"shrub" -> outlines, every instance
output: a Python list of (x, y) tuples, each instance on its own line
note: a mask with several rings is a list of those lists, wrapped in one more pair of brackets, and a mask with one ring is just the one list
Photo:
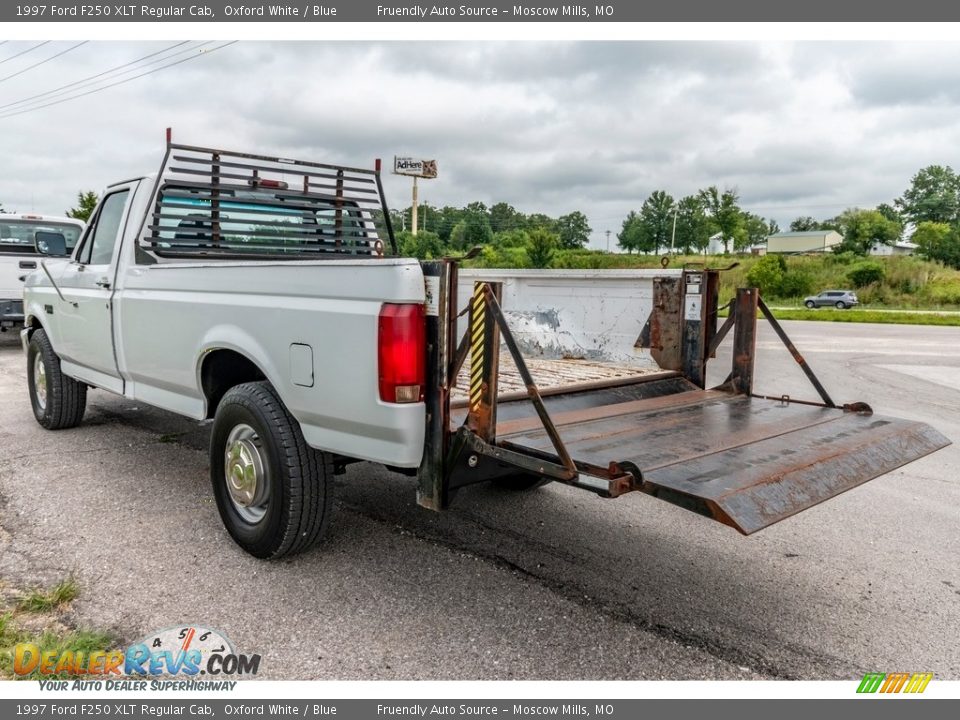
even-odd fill
[(805, 269), (791, 269), (782, 278), (779, 288), (779, 296), (786, 298), (807, 296), (813, 293), (815, 286), (815, 281), (813, 275)]
[(847, 276), (854, 285), (858, 288), (862, 288), (872, 284), (882, 282), (885, 276), (885, 271), (883, 266), (876, 262), (863, 262), (854, 266), (848, 271)]
[(938, 278), (926, 286), (925, 293), (932, 302), (939, 304), (943, 304), (960, 305), (960, 281), (943, 278)]
[(746, 273), (746, 279), (749, 286), (760, 288), (761, 295), (774, 296), (779, 294), (782, 281), (787, 269), (786, 262), (782, 256), (769, 254), (760, 258)]

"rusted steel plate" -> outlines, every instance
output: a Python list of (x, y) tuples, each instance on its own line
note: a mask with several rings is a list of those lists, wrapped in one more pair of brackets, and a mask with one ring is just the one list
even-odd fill
[[(618, 410), (616, 405), (557, 415), (559, 434), (576, 462), (602, 468), (612, 464), (638, 469), (642, 476), (642, 490), (664, 500), (704, 514), (749, 534), (950, 444), (940, 433), (920, 423), (826, 408), (707, 391), (690, 392), (627, 403)], [(548, 453), (551, 445), (546, 435), (523, 420), (500, 425), (498, 436), (514, 445)]]
[[(587, 412), (561, 414), (561, 436), (578, 460), (605, 467), (611, 461), (629, 461), (643, 470), (647, 470), (750, 443), (834, 419), (842, 413), (832, 409), (765, 401), (758, 404), (754, 399), (718, 391), (698, 391), (616, 405)], [(511, 442), (546, 451), (548, 442), (535, 427), (530, 431), (509, 436)], [(498, 434), (503, 440), (511, 426), (521, 430), (530, 427), (505, 423), (500, 426)]]
[(643, 490), (663, 499), (705, 513), (745, 534), (750, 534), (950, 444), (944, 436), (926, 424), (892, 418), (845, 412), (834, 420), (728, 450), (672, 464), (644, 473)]

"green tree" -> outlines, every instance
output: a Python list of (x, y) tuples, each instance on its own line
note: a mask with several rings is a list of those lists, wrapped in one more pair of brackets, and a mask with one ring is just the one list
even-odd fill
[(790, 231), (795, 232), (803, 232), (819, 230), (820, 226), (819, 222), (810, 216), (801, 216), (792, 221), (790, 225)]
[(401, 256), (408, 257), (415, 257), (421, 259), (432, 259), (439, 258), (446, 254), (446, 249), (437, 234), (428, 230), (423, 230), (414, 235), (409, 231), (402, 231), (397, 234), (397, 241)]
[(552, 232), (556, 232), (556, 220), (542, 213), (535, 213), (527, 216), (526, 220), (525, 229), (530, 230), (538, 228), (542, 228)]
[(451, 236), (454, 227), (463, 219), (464, 211), (460, 208), (449, 206), (445, 206), (434, 213), (437, 217), (436, 221), (436, 225), (431, 225), (430, 229), (436, 232), (443, 243), (452, 245)]
[(929, 259), (939, 261), (953, 268), (960, 269), (960, 231), (946, 223), (941, 223), (925, 221), (918, 224), (910, 240), (918, 245), (918, 253)]
[(760, 289), (761, 295), (770, 296), (777, 296), (780, 292), (781, 286), (787, 271), (787, 264), (785, 259), (780, 255), (767, 254), (760, 258), (747, 272), (746, 278), (749, 285)]
[(96, 207), (99, 200), (97, 193), (93, 191), (79, 191), (77, 194), (77, 203), (76, 207), (70, 209), (65, 212), (66, 216), (87, 222), (90, 216)]
[(746, 249), (751, 246), (765, 243), (766, 239), (771, 235), (776, 233), (779, 229), (774, 221), (768, 222), (766, 219), (748, 212), (743, 213), (743, 227), (744, 231), (741, 237), (746, 241), (739, 244), (735, 244), (735, 249), (741, 251)]
[(575, 211), (559, 217), (556, 224), (560, 247), (566, 249), (572, 249), (581, 248), (587, 245), (592, 230), (588, 223), (587, 217), (581, 211)]
[(625, 250), (630, 254), (635, 250), (639, 252), (644, 240), (644, 230), (642, 221), (638, 213), (631, 210), (623, 222), (621, 232), (617, 234), (618, 246)]
[(862, 288), (874, 283), (879, 283), (885, 278), (885, 270), (883, 265), (875, 261), (864, 261), (855, 265), (847, 272), (847, 276), (852, 283), (858, 288)]
[(904, 221), (902, 214), (893, 206), (887, 203), (882, 203), (875, 208), (879, 212), (887, 219), (896, 222), (902, 226)]
[(644, 202), (640, 211), (640, 218), (642, 233), (639, 249), (644, 251), (658, 253), (661, 246), (669, 247), (671, 236), (675, 205), (673, 197), (661, 190), (655, 190)]
[(489, 215), (490, 223), (492, 228), (495, 233), (519, 229), (521, 229), (525, 226), (526, 218), (523, 213), (519, 212), (512, 206), (505, 202), (500, 202), (495, 204), (490, 208)]
[(473, 247), (487, 245), (492, 241), (493, 235), (487, 210), (483, 203), (471, 203), (464, 209), (462, 219), (454, 226), (450, 236), (449, 245), (459, 250), (467, 250)]
[(922, 222), (957, 223), (960, 219), (960, 177), (948, 166), (931, 165), (919, 171), (911, 180), (911, 185), (895, 203), (906, 220), (915, 225)]
[(675, 247), (680, 248), (686, 253), (703, 251), (707, 247), (711, 234), (711, 226), (702, 201), (698, 195), (691, 195), (681, 199), (677, 204)]
[(529, 242), (527, 248), (527, 255), (533, 268), (545, 268), (549, 267), (553, 259), (555, 250), (558, 244), (558, 237), (554, 234), (543, 228), (539, 228), (532, 230), (529, 234)]
[(721, 193), (716, 186), (712, 186), (699, 192), (715, 232), (720, 233), (725, 255), (729, 253), (731, 243), (736, 243), (738, 236), (742, 240), (745, 233), (743, 225), (743, 213), (739, 206), (739, 196), (736, 190), (728, 188)]
[(502, 231), (494, 233), (492, 244), (498, 248), (507, 248), (526, 247), (529, 241), (529, 235), (525, 230), (519, 229), (511, 229), (513, 230)]
[(875, 243), (891, 245), (897, 241), (902, 233), (902, 226), (897, 222), (887, 218), (877, 210), (868, 210), (856, 208), (852, 208), (845, 211), (837, 218), (838, 230), (843, 236), (843, 242), (836, 248), (837, 252), (852, 252), (859, 255), (866, 255)]

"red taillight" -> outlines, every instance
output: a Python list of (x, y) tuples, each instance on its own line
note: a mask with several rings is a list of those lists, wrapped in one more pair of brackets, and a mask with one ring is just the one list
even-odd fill
[(378, 334), (379, 390), (381, 401), (393, 403), (412, 403), (422, 401), (424, 397), (426, 353), (425, 342), (425, 318), (423, 304), (384, 304), (379, 315)]

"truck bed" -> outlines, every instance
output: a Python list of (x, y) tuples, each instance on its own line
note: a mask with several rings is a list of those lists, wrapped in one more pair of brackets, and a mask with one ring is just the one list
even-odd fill
[[(565, 358), (561, 359), (524, 358), (541, 394), (549, 395), (560, 389), (567, 390), (588, 385), (605, 386), (634, 382), (641, 378), (663, 375), (664, 371), (655, 366), (606, 362), (582, 359)], [(498, 397), (503, 400), (527, 397), (526, 389), (514, 362), (507, 351), (500, 354), (498, 384)], [(458, 376), (457, 383), (452, 392), (451, 407), (465, 407), (470, 374), (470, 360), (468, 356)]]

